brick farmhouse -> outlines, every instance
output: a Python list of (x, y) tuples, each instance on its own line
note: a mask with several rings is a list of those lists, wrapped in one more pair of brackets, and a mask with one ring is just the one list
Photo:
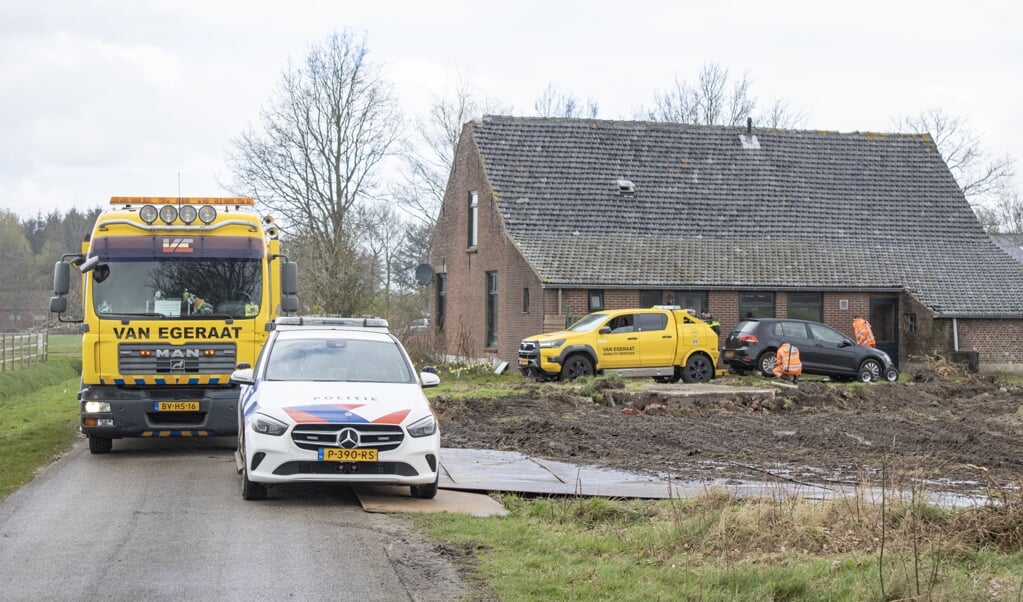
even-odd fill
[(901, 364), (921, 355), (964, 356), (983, 370), (1023, 370), (1023, 265), (994, 243), (984, 231), (929, 135), (804, 131), (599, 120), (487, 116), (464, 124), (431, 247), (433, 331), (440, 349), (459, 358), (503, 360), (514, 366), (522, 337), (560, 328), (593, 310), (669, 304), (710, 311), (721, 323), (723, 338), (745, 316), (798, 317), (822, 321), (852, 336), (851, 322), (856, 314), (868, 316), (880, 344)]

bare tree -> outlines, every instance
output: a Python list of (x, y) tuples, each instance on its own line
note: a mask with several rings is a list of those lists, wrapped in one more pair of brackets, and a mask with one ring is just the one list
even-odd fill
[(599, 110), (597, 101), (592, 98), (583, 103), (571, 94), (562, 93), (553, 83), (549, 82), (539, 98), (535, 101), (534, 105), (537, 115), (541, 117), (596, 118)]
[(1007, 186), (997, 194), (995, 200), (988, 205), (975, 205), (974, 209), (982, 225), (986, 231), (995, 234), (1023, 234), (1023, 200), (1018, 189), (1014, 187)]
[(769, 127), (798, 127), (805, 119), (802, 114), (789, 109), (786, 101), (778, 99), (772, 102), (767, 112), (761, 115), (755, 114), (757, 99), (750, 93), (751, 83), (747, 74), (733, 81), (730, 76), (729, 70), (716, 63), (707, 63), (701, 69), (694, 85), (676, 77), (673, 87), (661, 93), (656, 93), (653, 108), (646, 111), (646, 118), (657, 121), (699, 125), (718, 125), (735, 126), (744, 125), (748, 117), (753, 119), (755, 123)]
[(392, 185), (391, 192), (396, 203), (418, 223), (432, 228), (442, 203), (458, 142), (464, 124), (473, 118), (488, 113), (510, 112), (510, 108), (493, 99), (480, 97), (460, 75), (457, 85), (451, 87), (448, 95), (435, 97), (427, 115), (415, 119), (415, 136), (407, 140), (403, 153), (404, 166), (399, 181)]
[(396, 100), (389, 84), (383, 80), (377, 68), (368, 60), (366, 43), (347, 30), (330, 35), (323, 44), (314, 46), (301, 65), (289, 65), (280, 82), (278, 94), (261, 113), (261, 130), (249, 128), (233, 142), (234, 150), (227, 159), (233, 178), (232, 189), (251, 195), (282, 219), (278, 225), (302, 260), (303, 299), (321, 311), (333, 313), (359, 313), (362, 304), (368, 303), (364, 252), (359, 245), (363, 242), (355, 210), (378, 194), (376, 176), (383, 160), (391, 154), (401, 126)]
[(969, 126), (965, 119), (948, 115), (941, 108), (932, 108), (913, 116), (906, 116), (896, 119), (896, 127), (901, 130), (930, 135), (967, 199), (976, 207), (994, 203), (1002, 196), (1012, 197), (1011, 182), (1015, 175), (1015, 165), (1013, 159), (1007, 155), (1000, 157), (990, 157), (983, 149), (979, 139)]

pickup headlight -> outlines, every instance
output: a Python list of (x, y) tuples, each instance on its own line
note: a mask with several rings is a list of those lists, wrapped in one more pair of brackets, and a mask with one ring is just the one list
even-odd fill
[(417, 421), (408, 427), (409, 434), (413, 437), (423, 437), (433, 435), (437, 429), (437, 424), (434, 416), (430, 415)]
[(540, 348), (559, 348), (565, 343), (565, 339), (559, 339), (557, 340), (542, 341), (538, 344)]
[(255, 432), (262, 434), (274, 436), (280, 436), (284, 434), (288, 427), (282, 422), (264, 415), (257, 414), (252, 423), (252, 427)]

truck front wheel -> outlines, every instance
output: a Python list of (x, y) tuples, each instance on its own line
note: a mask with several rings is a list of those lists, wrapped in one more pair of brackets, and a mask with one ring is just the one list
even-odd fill
[(710, 380), (713, 374), (714, 369), (709, 358), (701, 354), (695, 354), (690, 357), (682, 371), (682, 380), (687, 383), (702, 382), (706, 382)]
[(591, 376), (594, 374), (594, 366), (591, 360), (583, 354), (578, 353), (570, 356), (562, 363), (561, 380), (572, 380), (578, 377)]
[(92, 454), (101, 454), (110, 453), (112, 450), (113, 441), (111, 438), (99, 437), (92, 435), (88, 435), (89, 449)]

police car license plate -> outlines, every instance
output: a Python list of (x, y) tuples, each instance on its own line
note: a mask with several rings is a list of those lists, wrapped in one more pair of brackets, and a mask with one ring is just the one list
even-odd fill
[(200, 403), (197, 401), (161, 401), (155, 403), (155, 410), (159, 412), (196, 412), (200, 410)]
[(345, 448), (319, 448), (318, 461), (335, 462), (376, 462), (378, 458), (378, 449), (360, 448), (351, 449)]

